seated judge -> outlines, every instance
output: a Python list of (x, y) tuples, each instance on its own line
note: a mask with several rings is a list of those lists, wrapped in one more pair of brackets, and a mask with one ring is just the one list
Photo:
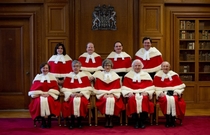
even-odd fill
[(112, 70), (116, 72), (122, 79), (122, 81), (124, 76), (129, 70), (130, 72), (131, 68), (132, 59), (130, 55), (123, 51), (123, 45), (120, 41), (116, 41), (118, 42), (115, 42), (114, 47), (114, 51), (111, 52), (107, 57), (107, 58), (111, 60), (113, 64)]
[(82, 118), (86, 117), (87, 113), (88, 113), (88, 109), (87, 107), (89, 103), (90, 93), (90, 92), (92, 89), (91, 84), (89, 78), (85, 72), (80, 71), (81, 67), (81, 63), (79, 61), (75, 60), (72, 62), (72, 66), (73, 72), (70, 72), (66, 77), (64, 81), (63, 86), (61, 90), (64, 94), (64, 101), (62, 105), (62, 113), (63, 117), (67, 119), (69, 122), (69, 118), (71, 118), (71, 123), (70, 121), (69, 128), (71, 129), (75, 127), (75, 118), (77, 118), (77, 126), (80, 128), (82, 128), (82, 124), (81, 122)]
[(113, 64), (111, 60), (107, 59), (105, 59), (102, 64), (102, 66), (104, 69), (104, 71), (98, 71), (93, 74), (93, 76), (95, 81), (94, 86), (95, 90), (94, 92), (96, 95), (97, 100), (96, 101), (96, 106), (102, 114), (105, 114), (105, 120), (106, 118), (105, 127), (113, 127), (113, 117), (114, 115), (118, 116), (121, 111), (124, 110), (124, 106), (121, 95), (121, 87), (120, 78), (115, 72), (111, 70), (113, 66)]
[(49, 58), (48, 62), (51, 68), (50, 71), (57, 79), (59, 86), (62, 87), (63, 82), (66, 75), (72, 71), (72, 66), (71, 68), (72, 59), (68, 56), (70, 55), (66, 54), (66, 50), (64, 44), (60, 43), (58, 43), (55, 47), (54, 51), (54, 55), (52, 55), (50, 59)]
[[(50, 67), (48, 63), (44, 63), (40, 65), (41, 74), (37, 74), (35, 78), (34, 79), (29, 92), (28, 95), (32, 97), (32, 100), (29, 106), (29, 109), (32, 119), (34, 119), (38, 117), (41, 117), (42, 119), (42, 128), (50, 128), (51, 126), (51, 116), (59, 116), (60, 114), (61, 106), (59, 101), (57, 100), (59, 95), (59, 88), (55, 76), (50, 73), (49, 74)], [(48, 119), (46, 124), (45, 118), (49, 118)]]
[(94, 44), (90, 42), (89, 42), (86, 47), (86, 52), (79, 56), (79, 59), (78, 59), (81, 63), (82, 64), (81, 69), (82, 71), (86, 71), (92, 73), (94, 73), (96, 71), (104, 70), (103, 69), (101, 65), (102, 63), (102, 59), (100, 55), (95, 52), (94, 53), (95, 49)]
[[(122, 92), (123, 96), (128, 98), (127, 104), (128, 104), (127, 110), (127, 115), (131, 115), (135, 122), (134, 128), (145, 128), (145, 121), (148, 116), (148, 113), (154, 113), (154, 105), (152, 101), (151, 103), (152, 96), (155, 90), (154, 86), (153, 85), (153, 81), (149, 74), (146, 72), (142, 70), (143, 66), (144, 66), (140, 60), (137, 59), (132, 62), (132, 70), (128, 72), (125, 76), (123, 81)], [(139, 115), (140, 113), (140, 117), (139, 119)]]
[(169, 62), (165, 61), (161, 64), (161, 70), (157, 72), (154, 78), (154, 83), (156, 91), (155, 90), (156, 94), (162, 113), (164, 114), (166, 118), (166, 122), (165, 126), (167, 127), (171, 126), (174, 127), (175, 125), (175, 120), (176, 116), (181, 119), (183, 119), (185, 113), (186, 105), (186, 104), (181, 95), (183, 93), (185, 86), (185, 85), (180, 79), (178, 74), (171, 70), (170, 71), (170, 66)]

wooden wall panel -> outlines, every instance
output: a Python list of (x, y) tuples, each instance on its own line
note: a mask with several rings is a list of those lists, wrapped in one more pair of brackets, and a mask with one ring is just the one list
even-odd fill
[(140, 10), (139, 16), (140, 20), (139, 24), (140, 26), (140, 30), (139, 28), (140, 34), (139, 43), (141, 43), (141, 46), (139, 46), (140, 48), (144, 46), (142, 46), (142, 41), (143, 37), (151, 37), (151, 38), (153, 41), (152, 46), (156, 47), (162, 54), (163, 55), (163, 59), (165, 59), (165, 55), (164, 55), (166, 51), (165, 46), (165, 41), (163, 28), (164, 24), (164, 20), (163, 19), (164, 15), (163, 10), (164, 5), (162, 4), (155, 4), (141, 3), (139, 4)]
[(199, 97), (198, 99), (198, 103), (202, 103), (209, 104), (210, 102), (210, 89), (209, 85), (205, 85), (207, 86), (203, 85), (203, 87), (201, 84), (198, 89), (199, 91), (198, 90), (199, 94), (198, 98)]
[(140, 4), (141, 13), (140, 15), (141, 21), (140, 26), (141, 24), (141, 30), (140, 30), (142, 34), (147, 35), (162, 35), (163, 33), (163, 5), (161, 4)]
[[(76, 49), (76, 52), (75, 57), (78, 58), (80, 54), (82, 54), (85, 50), (86, 52), (86, 44), (89, 42), (93, 42), (95, 46), (96, 52), (100, 54), (104, 58), (106, 58), (108, 54), (112, 51), (113, 51), (114, 44), (117, 40), (122, 42), (124, 46), (124, 50), (132, 56), (134, 55), (133, 48), (133, 8), (132, 10), (133, 5), (133, 1), (131, 0), (121, 0), (120, 2), (117, 0), (99, 0), (101, 1), (95, 0), (75, 0), (75, 9), (76, 7), (75, 14), (76, 18), (75, 23), (75, 28), (76, 28), (75, 32), (76, 38), (75, 36), (76, 41), (75, 45)], [(116, 12), (117, 19), (116, 17), (117, 23), (117, 30), (111, 31), (113, 30), (92, 30), (92, 12), (94, 11), (94, 7), (100, 5), (104, 5), (102, 4), (114, 6), (113, 7)]]
[(68, 26), (69, 17), (68, 14), (68, 5), (65, 3), (57, 4), (59, 3), (47, 3), (45, 9), (46, 15), (46, 35), (48, 36), (57, 35), (61, 36), (62, 35), (66, 36), (66, 35), (68, 32), (69, 27)]
[(191, 104), (195, 104), (197, 99), (196, 94), (197, 96), (196, 85), (193, 83), (186, 83), (185, 85), (187, 86), (184, 92), (183, 97), (185, 101), (188, 105), (189, 102)]

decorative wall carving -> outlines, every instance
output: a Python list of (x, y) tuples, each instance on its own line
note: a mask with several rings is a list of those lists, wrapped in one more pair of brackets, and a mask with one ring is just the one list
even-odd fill
[(92, 30), (115, 30), (117, 29), (116, 22), (116, 12), (112, 6), (108, 5), (109, 6), (104, 5), (100, 6), (101, 5), (97, 6), (96, 6), (92, 14), (93, 18), (92, 23)]

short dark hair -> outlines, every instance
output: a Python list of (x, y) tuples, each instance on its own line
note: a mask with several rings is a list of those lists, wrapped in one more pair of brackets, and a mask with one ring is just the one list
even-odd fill
[(46, 65), (48, 65), (48, 66), (50, 72), (50, 65), (46, 62), (44, 62), (40, 64), (40, 72), (42, 68)]
[(55, 47), (54, 51), (54, 55), (57, 55), (57, 49), (60, 47), (58, 46), (62, 46), (63, 50), (63, 55), (66, 55), (66, 50), (64, 44), (60, 43), (58, 43)]
[(143, 44), (144, 42), (144, 41), (149, 39), (152, 44), (152, 39), (149, 37), (144, 37), (142, 41)]
[(117, 40), (114, 44), (114, 46), (115, 48), (115, 44), (118, 43), (119, 43), (123, 46), (122, 42), (118, 41)]

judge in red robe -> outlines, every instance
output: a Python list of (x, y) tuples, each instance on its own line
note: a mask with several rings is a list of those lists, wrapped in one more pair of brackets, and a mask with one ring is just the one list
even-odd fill
[[(145, 128), (145, 121), (148, 116), (148, 113), (154, 113), (154, 106), (153, 102), (151, 102), (152, 97), (155, 90), (154, 86), (153, 85), (153, 81), (149, 74), (146, 72), (141, 70), (143, 67), (143, 65), (141, 61), (137, 59), (135, 60), (134, 60), (132, 64), (132, 69), (134, 70), (129, 71), (125, 76), (123, 81), (123, 85), (121, 89), (122, 89), (122, 93), (124, 97), (128, 97), (128, 102), (127, 100), (128, 105), (127, 110), (127, 115), (131, 115), (131, 113), (133, 118), (134, 118), (135, 123), (134, 128), (140, 128), (138, 127)], [(140, 119), (138, 118), (138, 114), (140, 114)]]
[(69, 56), (69, 55), (66, 54), (66, 50), (64, 44), (60, 43), (58, 43), (55, 48), (54, 51), (54, 55), (52, 56), (51, 57), (48, 61), (49, 64), (51, 68), (50, 67), (50, 71), (57, 79), (59, 86), (62, 86), (65, 76), (72, 71), (72, 67), (71, 66), (72, 60)]
[(167, 61), (163, 62), (161, 66), (162, 70), (161, 70), (158, 72), (156, 74), (154, 78), (154, 83), (156, 91), (155, 90), (156, 94), (158, 101), (158, 102), (163, 113), (166, 117), (166, 127), (173, 126), (175, 126), (175, 118), (176, 116), (182, 119), (184, 116), (186, 107), (186, 103), (185, 102), (181, 96), (182, 92), (184, 91), (185, 85), (181, 80), (179, 77), (179, 75), (173, 71), (170, 70), (170, 65)]
[(86, 71), (92, 73), (94, 73), (96, 71), (104, 70), (103, 69), (101, 65), (102, 65), (102, 59), (100, 55), (94, 52), (95, 51), (94, 44), (90, 42), (87, 44), (86, 51), (88, 52), (86, 52), (81, 55), (80, 55), (78, 60), (80, 61), (82, 65), (81, 69), (82, 71)]
[[(32, 119), (34, 119), (41, 116), (42, 118), (42, 127), (44, 128), (49, 127), (50, 129), (51, 125), (51, 117), (52, 115), (59, 116), (60, 114), (61, 106), (59, 101), (57, 100), (59, 95), (59, 89), (56, 78), (50, 73), (49, 72), (49, 67), (48, 63), (42, 63), (40, 67), (42, 74), (37, 74), (33, 81), (33, 83), (28, 94), (28, 95), (32, 97), (32, 100), (29, 106), (29, 109)], [(48, 123), (46, 126), (45, 118), (43, 117), (48, 117)]]
[(120, 41), (116, 41), (118, 42), (115, 42), (114, 47), (114, 51), (109, 54), (107, 58), (111, 60), (113, 64), (112, 70), (116, 72), (118, 75), (122, 77), (122, 81), (124, 76), (128, 71), (132, 70), (131, 69), (131, 66), (132, 60), (131, 56), (125, 52), (121, 51), (123, 50), (123, 45)]
[(151, 38), (147, 37), (144, 37), (142, 42), (144, 46), (145, 47), (140, 49), (136, 52), (135, 57), (135, 58), (141, 60), (141, 62), (142, 62), (144, 66), (143, 70), (147, 72), (151, 75), (152, 79), (154, 77), (155, 73), (161, 69), (161, 63), (163, 62), (162, 55), (155, 47), (151, 47), (152, 43), (152, 42)]
[(98, 71), (93, 74), (93, 76), (95, 80), (94, 86), (95, 90), (94, 92), (95, 92), (97, 100), (96, 102), (96, 106), (102, 114), (105, 114), (106, 122), (105, 127), (113, 127), (112, 118), (113, 120), (113, 115), (114, 115), (118, 116), (121, 111), (124, 110), (124, 106), (121, 95), (121, 87), (120, 78), (114, 71), (110, 71), (113, 66), (113, 64), (111, 60), (107, 59), (105, 59), (102, 64), (102, 66), (104, 69), (104, 71)]
[(63, 88), (61, 90), (64, 94), (64, 101), (66, 102), (63, 102), (62, 111), (63, 117), (69, 119), (67, 118), (71, 117), (71, 122), (69, 126), (70, 129), (74, 128), (74, 121), (75, 117), (77, 117), (78, 127), (81, 128), (82, 128), (82, 126), (81, 121), (82, 117), (86, 117), (88, 109), (87, 107), (89, 103), (90, 91), (92, 91), (91, 83), (87, 74), (83, 72), (80, 72), (81, 64), (79, 61), (75, 60), (72, 62), (72, 66), (73, 72), (70, 72), (66, 77), (63, 84)]

